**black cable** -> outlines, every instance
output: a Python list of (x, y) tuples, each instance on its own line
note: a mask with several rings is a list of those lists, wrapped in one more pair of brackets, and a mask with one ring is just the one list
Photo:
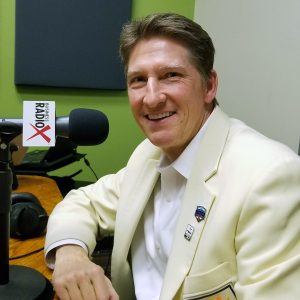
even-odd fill
[(94, 175), (97, 181), (99, 178), (97, 176), (97, 175), (92, 168), (89, 161), (84, 157), (84, 161), (85, 163), (90, 169)]
[(39, 252), (45, 249), (44, 248), (43, 246), (42, 248), (40, 248), (31, 252), (24, 254), (13, 257), (10, 257), (9, 260), (14, 260), (26, 257)]

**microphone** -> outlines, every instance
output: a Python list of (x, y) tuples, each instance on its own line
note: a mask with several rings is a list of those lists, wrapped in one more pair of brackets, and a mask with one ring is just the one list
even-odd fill
[[(105, 141), (108, 135), (109, 131), (109, 125), (108, 120), (105, 114), (100, 111), (91, 109), (79, 108), (71, 111), (69, 116), (56, 117), (55, 122), (55, 128), (56, 136), (59, 136), (69, 138), (73, 142), (80, 146), (85, 146), (96, 145), (100, 144)], [(0, 119), (0, 128), (5, 127), (8, 123), (12, 123), (22, 131), (23, 125), (23, 119)]]

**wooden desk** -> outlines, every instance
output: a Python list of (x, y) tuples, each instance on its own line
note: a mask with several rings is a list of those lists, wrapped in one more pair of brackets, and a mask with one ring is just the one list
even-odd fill
[[(29, 192), (35, 195), (40, 201), (42, 205), (48, 214), (49, 215), (52, 211), (55, 205), (62, 200), (62, 196), (54, 180), (46, 177), (36, 176), (22, 175), (18, 176), (19, 188), (13, 192)], [(45, 236), (39, 237), (26, 240), (10, 239), (9, 252), (10, 257), (13, 257), (29, 253), (40, 248), (44, 247)], [(21, 265), (30, 267), (37, 270), (50, 280), (52, 272), (45, 264), (44, 259), (44, 251), (40, 251), (40, 252), (32, 254), (32, 255), (10, 261), (10, 264)]]

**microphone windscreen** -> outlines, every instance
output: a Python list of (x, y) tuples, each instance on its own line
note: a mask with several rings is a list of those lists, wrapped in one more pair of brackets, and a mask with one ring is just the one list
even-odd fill
[(104, 142), (108, 135), (109, 131), (109, 125), (107, 117), (101, 112), (97, 110), (89, 109), (78, 108), (71, 111), (69, 117), (69, 138), (78, 145), (88, 146), (91, 145), (96, 145)]

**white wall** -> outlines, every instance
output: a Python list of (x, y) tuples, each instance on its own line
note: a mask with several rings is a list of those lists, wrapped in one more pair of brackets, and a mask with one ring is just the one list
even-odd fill
[(299, 144), (300, 130), (300, 0), (229, 0), (225, 1), (217, 0), (195, 0), (195, 21), (205, 28), (212, 38), (214, 42), (216, 50), (215, 68), (219, 75), (219, 83), (218, 100), (221, 106), (229, 115), (241, 119), (251, 126), (268, 136), (284, 143), (297, 152)]

